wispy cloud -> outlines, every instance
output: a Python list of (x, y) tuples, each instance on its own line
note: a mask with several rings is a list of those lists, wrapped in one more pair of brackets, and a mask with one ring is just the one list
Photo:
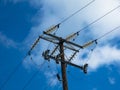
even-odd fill
[[(105, 0), (107, 1), (101, 0), (96, 0), (94, 3), (87, 8), (82, 11), (81, 13), (76, 15), (69, 20), (63, 24), (61, 26), (58, 32), (60, 36), (64, 36), (71, 33), (76, 31), (83, 27), (84, 27), (83, 22), (87, 22), (87, 24), (88, 24), (106, 13), (119, 5), (119, 4), (117, 1), (113, 0)], [(68, 3), (68, 1), (62, 1), (64, 0), (56, 1), (55, 0), (47, 1), (45, 0), (41, 2), (43, 2), (43, 6), (44, 14), (42, 22), (39, 26), (33, 29), (32, 30), (32, 34), (33, 32), (35, 33), (39, 31), (40, 32), (50, 25), (55, 24), (59, 22), (64, 18), (68, 16), (78, 9), (83, 6), (87, 3), (89, 2), (89, 0), (81, 1), (77, 0), (75, 1), (73, 0), (69, 1), (69, 4)], [(95, 69), (96, 69), (100, 66), (107, 64), (109, 64), (115, 61), (119, 61), (120, 60), (119, 56), (120, 51), (116, 48), (113, 46), (108, 46), (110, 45), (108, 44), (113, 42), (107, 42), (107, 41), (114, 38), (118, 36), (120, 34), (117, 32), (115, 32), (111, 34), (103, 39), (103, 41), (102, 45), (104, 46), (98, 45), (96, 49), (93, 53), (91, 57), (88, 61), (90, 68)], [(89, 30), (90, 34), (87, 34), (87, 30), (83, 32), (80, 33), (81, 43), (82, 42), (86, 42), (85, 37), (86, 38), (88, 37), (87, 41), (90, 40), (88, 36), (92, 36), (92, 38), (97, 38), (97, 37), (102, 35), (115, 27), (119, 25), (120, 21), (119, 8), (113, 12), (97, 22), (91, 26)], [(116, 17), (114, 18), (112, 20), (112, 17)], [(64, 31), (64, 35), (63, 35), (63, 31)], [(84, 36), (85, 38), (81, 38)], [(38, 30), (42, 29), (41, 30), (41, 31)], [(85, 34), (89, 35), (87, 36)], [(100, 41), (101, 43), (102, 41), (102, 40)], [(65, 13), (64, 11), (65, 9)], [(106, 41), (107, 43), (105, 43)], [(82, 59), (81, 57), (80, 59)], [(69, 30), (69, 33), (68, 32)]]
[[(30, 44), (35, 40), (42, 31), (47, 29), (50, 26), (56, 24), (60, 22), (67, 17), (90, 1), (91, 0), (82, 0), (84, 1), (76, 0), (34, 0), (30, 0), (31, 5), (36, 7), (39, 8), (37, 15), (37, 17), (38, 19), (35, 20), (40, 20), (38, 25), (31, 28), (31, 30), (25, 40), (25, 43)], [(120, 2), (119, 4), (118, 0), (95, 0), (95, 2), (94, 3), (90, 5), (82, 11), (71, 18), (66, 22), (62, 24), (57, 32), (57, 35), (65, 37), (67, 35), (73, 32), (75, 32), (81, 29), (92, 22), (108, 12), (116, 7), (120, 5)], [(90, 57), (88, 61), (86, 56), (86, 58), (82, 58), (80, 53), (73, 62), (78, 64), (79, 62), (79, 66), (81, 64), (88, 63), (89, 65), (90, 71), (97, 70), (97, 68), (98, 68), (104, 65), (109, 65), (115, 62), (120, 62), (120, 51), (117, 47), (119, 46), (117, 45), (109, 45), (115, 42), (109, 42), (109, 41), (114, 39), (120, 35), (119, 31), (115, 31), (98, 42), (98, 45), (95, 50)], [(91, 40), (91, 38), (95, 39), (112, 29), (120, 25), (120, 8), (117, 9), (95, 23), (85, 30), (81, 32), (80, 31), (80, 36), (77, 38), (76, 43), (82, 44), (86, 42), (87, 41)], [(41, 47), (37, 47), (35, 48), (33, 57), (36, 59), (41, 59), (41, 56), (39, 55), (48, 45), (48, 43), (41, 41), (39, 45)], [(85, 49), (86, 51), (81, 53), (85, 54), (87, 50), (87, 53), (89, 49)], [(41, 18), (41, 16), (38, 15), (40, 14), (41, 15), (42, 14), (42, 21)], [(38, 7), (42, 5), (42, 7)], [(99, 43), (100, 41), (100, 45)]]
[(1, 32), (0, 33), (0, 43), (4, 45), (9, 48), (9, 47), (16, 48), (17, 48), (18, 44), (19, 43), (17, 43), (13, 40), (9, 38)]
[(56, 75), (56, 72), (52, 71), (53, 72), (48, 71), (50, 72), (46, 72), (45, 75), (47, 76), (48, 80), (49, 87), (50, 86), (54, 86), (58, 84), (59, 82)]
[[(92, 52), (91, 56), (88, 58), (87, 56), (84, 60), (81, 56), (80, 54), (79, 57), (78, 62), (81, 63), (88, 63), (89, 64), (89, 68), (91, 68), (91, 70), (95, 70), (100, 67), (104, 65), (109, 65), (113, 63), (120, 62), (120, 56), (119, 58), (120, 54), (120, 50), (115, 47), (112, 47), (108, 45), (104, 45), (106, 46), (97, 47), (94, 52)], [(74, 61), (77, 63), (76, 61), (78, 60)]]

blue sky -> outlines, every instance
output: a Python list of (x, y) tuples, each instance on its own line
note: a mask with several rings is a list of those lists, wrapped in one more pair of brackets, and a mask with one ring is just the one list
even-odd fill
[[(44, 30), (45, 30), (51, 26), (57, 24), (77, 10), (85, 5), (91, 1), (87, 0), (80, 1), (78, 0), (48, 0), (50, 1), (44, 0), (1, 0), (0, 3), (0, 88), (4, 84), (1, 90), (24, 90), (40, 90), (62, 90), (62, 83), (58, 81), (56, 75), (57, 73), (61, 74), (60, 70), (60, 66), (53, 61), (47, 62), (46, 60), (43, 65), (44, 60), (41, 55), (42, 52), (48, 48), (53, 47), (53, 45), (48, 46), (49, 43), (45, 41), (41, 41), (35, 48), (32, 53), (32, 62), (31, 57), (23, 58), (26, 54), (30, 47), (38, 36)], [(88, 74), (85, 75), (82, 71), (77, 68), (70, 66), (67, 67), (67, 73), (69, 90), (80, 90), (78, 89), (87, 90), (120, 90), (120, 85), (119, 87), (120, 79), (120, 50), (120, 35), (119, 29), (99, 40), (97, 46), (94, 51), (90, 55), (90, 50), (96, 45), (93, 45), (80, 51), (72, 62), (79, 65), (86, 63), (90, 64), (89, 65), (88, 70)], [(60, 36), (65, 37), (70, 34), (77, 31), (86, 26), (90, 24), (90, 23), (103, 15), (118, 6), (119, 6), (120, 2), (119, 0), (96, 0), (94, 2), (79, 13), (75, 15), (67, 21), (61, 24), (59, 30), (58, 28), (57, 35)], [(80, 33), (80, 34), (74, 42), (82, 45), (86, 42), (91, 41), (89, 40), (95, 39), (107, 32), (120, 25), (120, 7), (94, 24), (90, 26)], [(10, 75), (16, 67), (23, 59), (25, 60), (24, 61), (17, 70), (10, 78), (5, 84), (5, 82)], [(71, 55), (71, 52), (66, 52), (67, 56)], [(34, 78), (29, 82), (29, 81), (34, 74)]]

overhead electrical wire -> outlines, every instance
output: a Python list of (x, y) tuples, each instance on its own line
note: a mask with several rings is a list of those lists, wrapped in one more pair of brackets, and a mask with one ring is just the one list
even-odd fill
[[(25, 59), (26, 57), (16, 66), (16, 67), (13, 71), (8, 77), (5, 82), (1, 85), (0, 90), (6, 85), (4, 84), (8, 84), (7, 83), (10, 79), (15, 73), (19, 68)], [(95, 23), (106, 16), (114, 11), (120, 7), (120, 5), (118, 6), (107, 13), (101, 17), (97, 19), (85, 27), (79, 30), (78, 33), (83, 30)], [(80, 9), (79, 10), (72, 14), (68, 17), (59, 23), (60, 24), (66, 21), (79, 12), (94, 2), (96, 0), (94, 0), (90, 2)], [(102, 38), (103, 37), (104, 37), (115, 30), (119, 28), (120, 26), (118, 27), (117, 27), (109, 32), (98, 38), (97, 40)], [(37, 43), (39, 40), (38, 38), (38, 40)], [(27, 55), (28, 55), (28, 54), (27, 53)]]
[(119, 26), (117, 27), (116, 27), (108, 32), (97, 38), (97, 40), (101, 39), (114, 31), (120, 28), (120, 26)]
[[(29, 85), (39, 72), (39, 70), (37, 70), (31, 77), (28, 81), (24, 86), (22, 90), (26, 90), (24, 89)], [(45, 60), (42, 64), (38, 65), (31, 59), (33, 63), (33, 64), (37, 65), (40, 70), (41, 68), (45, 63)], [(50, 68), (50, 67), (49, 66), (49, 68)]]
[[(23, 60), (19, 62), (12, 72), (10, 74), (3, 84), (0, 86), (0, 90), (2, 90), (7, 83), (11, 78), (17, 71), (20, 67), (24, 61), (27, 57), (27, 55), (26, 55)], [(33, 60), (32, 58), (30, 59), (34, 65), (37, 65)]]
[(120, 25), (107, 32), (101, 36), (96, 39), (96, 41), (97, 41), (103, 38), (114, 31), (118, 30), (119, 28), (120, 30)]
[(86, 44), (83, 45), (83, 48), (91, 45), (94, 43), (96, 43), (97, 45), (98, 41), (99, 40), (106, 36), (114, 31), (118, 30), (119, 28), (120, 30), (120, 25), (111, 30), (107, 32), (99, 37), (98, 38), (86, 43)]
[(12, 72), (10, 74), (3, 84), (0, 86), (0, 90), (2, 90), (2, 89), (7, 83), (11, 78), (17, 71), (20, 67), (22, 63), (23, 63), (27, 56), (25, 56), (23, 60), (19, 62)]
[[(54, 29), (55, 26), (55, 28), (58, 27), (59, 29), (59, 25), (66, 21), (79, 12), (94, 2), (96, 0), (94, 0), (90, 2), (83, 7), (81, 8), (77, 11), (69, 16), (59, 23), (53, 27), (51, 27), (53, 28), (47, 31), (48, 32)], [(100, 20), (114, 11), (119, 8), (120, 8), (120, 5), (118, 5), (118, 6), (108, 12), (94, 21), (89, 24), (78, 31), (75, 33), (79, 33), (84, 30), (88, 27)], [(32, 46), (32, 48), (28, 51), (28, 55), (30, 55), (30, 53), (37, 44), (39, 42), (40, 38), (40, 35), (39, 37)], [(43, 35), (42, 34), (42, 36), (43, 36)]]
[(100, 20), (111, 13), (119, 8), (120, 8), (120, 5), (118, 5), (118, 6), (108, 12), (102, 16), (92, 22), (78, 31), (75, 33), (79, 33), (87, 28)]
[[(84, 6), (78, 10), (67, 17), (59, 23), (57, 24), (58, 26), (65, 22), (78, 13), (87, 7), (94, 2), (96, 1), (94, 0), (92, 0), (92, 1), (88, 3)], [(54, 33), (56, 33), (58, 31), (56, 30)], [(51, 43), (51, 42), (50, 41), (50, 43)]]
[(81, 11), (87, 7), (91, 4), (97, 0), (93, 0), (81, 8), (77, 11), (72, 14), (59, 23), (60, 24), (64, 23), (66, 21)]
[[(65, 22), (76, 14), (83, 10), (84, 9), (94, 2), (96, 0), (93, 0), (81, 8), (77, 11), (72, 14), (59, 23), (48, 30), (46, 32), (48, 33), (52, 31), (56, 28), (59, 28), (60, 25)], [(29, 54), (30, 56), (31, 52), (35, 46), (36, 46), (40, 39), (41, 38), (39, 37), (44, 35), (40, 35), (36, 41), (34, 43), (28, 52), (28, 56)], [(54, 31), (57, 32), (57, 31), (58, 30)]]
[(98, 42), (98, 40), (102, 39), (103, 38), (114, 31), (118, 30), (119, 29), (120, 31), (120, 25), (116, 27), (102, 35), (96, 39), (92, 40), (93, 41), (88, 42), (88, 45), (90, 45), (95, 42), (95, 46), (89, 51), (88, 56), (87, 63), (90, 58), (93, 52), (97, 46)]
[[(113, 11), (117, 10), (118, 8), (120, 8), (120, 5), (119, 5), (106, 13), (104, 15), (96, 19), (97, 19), (90, 23), (91, 23), (81, 29), (79, 31), (75, 32), (75, 34), (78, 34), (79, 35), (79, 33), (87, 28), (102, 19), (106, 16), (112, 13)], [(87, 46), (93, 43), (93, 42), (96, 42), (96, 40), (89, 42), (85, 46)], [(107, 34), (113, 31), (111, 31), (102, 36), (102, 37), (105, 36)], [(79, 11), (79, 10), (78, 11)], [(74, 14), (73, 15), (74, 15)], [(118, 28), (118, 27), (117, 28)], [(114, 31), (114, 30), (113, 30)], [(100, 38), (101, 38), (101, 37)]]
[(45, 60), (42, 64), (38, 65), (38, 67), (39, 69), (36, 71), (27, 82), (24, 86), (22, 90), (26, 90), (25, 89), (31, 82), (36, 76), (39, 72), (39, 70), (40, 68), (41, 70), (41, 67), (45, 64)]
[[(78, 31), (74, 34), (78, 34), (79, 36), (78, 32), (79, 33), (87, 28), (100, 20), (111, 13), (119, 8), (120, 8), (120, 5), (118, 5), (118, 6), (114, 8), (102, 16), (92, 22)], [(74, 13), (71, 15), (70, 15), (68, 19), (66, 17), (65, 21), (69, 19), (71, 17), (77, 13), (79, 13), (77, 12), (83, 9), (80, 9)], [(91, 3), (95, 1), (93, 0), (93, 1), (86, 5), (86, 6), (91, 4)], [(93, 43), (91, 42), (87, 44)], [(64, 21), (64, 20), (63, 19), (63, 21)]]
[[(76, 33), (78, 33), (91, 25), (95, 23), (106, 16), (114, 11), (120, 7), (120, 5), (118, 6), (107, 13), (101, 17), (97, 19), (91, 23), (90, 24), (79, 31)], [(97, 40), (101, 39), (102, 38), (116, 30), (120, 28), (120, 26), (117, 27), (104, 34), (98, 38), (93, 41), (96, 43), (97, 46)], [(91, 54), (93, 51), (96, 47), (96, 46), (90, 51), (92, 51)], [(69, 19), (72, 15), (68, 18)], [(74, 14), (73, 13), (73, 15), (74, 15)], [(66, 20), (67, 20), (67, 19), (66, 18)]]
[(95, 46), (91, 49), (90, 50), (88, 53), (86, 61), (87, 64), (92, 55), (97, 46), (97, 44), (95, 44)]

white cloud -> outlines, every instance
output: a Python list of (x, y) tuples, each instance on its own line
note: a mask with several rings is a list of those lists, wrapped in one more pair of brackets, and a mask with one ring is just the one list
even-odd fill
[(120, 62), (120, 56), (119, 58), (120, 54), (120, 50), (116, 49), (118, 48), (107, 46), (102, 46), (104, 47), (100, 47), (96, 48), (96, 49), (93, 53), (91, 57), (88, 62), (90, 67), (94, 69), (95, 69), (102, 65), (107, 65), (108, 63), (108, 65), (113, 63), (116, 62)]
[(7, 37), (7, 36), (0, 32), (0, 43), (1, 43), (7, 47), (9, 48), (10, 47), (17, 48), (18, 43), (17, 43), (11, 39)]
[[(36, 14), (43, 14), (42, 20), (38, 26), (31, 29), (31, 32), (28, 38), (34, 39), (33, 38), (32, 36), (39, 36), (37, 35), (41, 33), (40, 32), (44, 30), (48, 27), (54, 24), (56, 24), (64, 19), (77, 10), (85, 5), (89, 2), (91, 1), (87, 0), (83, 1), (75, 0), (69, 0), (71, 1), (65, 0), (67, 1), (61, 0), (49, 0), (51, 1), (45, 0), (40, 2), (39, 0), (31, 0), (31, 2), (34, 2), (40, 5), (43, 4), (42, 7), (42, 13), (40, 12)], [(119, 5), (120, 4), (116, 1), (118, 0), (105, 0), (107, 1), (101, 0), (95, 0), (95, 2), (94, 3), (90, 5), (79, 13), (77, 14), (71, 18), (66, 22), (62, 24), (58, 31), (59, 35), (66, 36), (72, 32), (74, 32), (79, 30), (84, 27), (83, 23), (86, 22), (86, 24), (88, 24), (100, 17), (106, 13)], [(119, 25), (120, 21), (120, 17), (119, 12), (120, 9), (119, 8), (113, 12), (102, 19), (96, 23), (94, 24), (90, 27), (91, 31), (90, 35), (94, 37), (95, 38), (102, 35), (108, 31)], [(117, 35), (119, 35), (120, 34), (116, 32), (112, 33), (110, 37), (109, 38), (107, 37), (103, 39), (110, 39)], [(81, 32), (79, 37), (83, 39), (82, 36), (86, 34), (84, 33), (87, 33), (87, 29), (86, 32)], [(63, 30), (64, 31), (64, 35), (62, 34)], [(37, 17), (38, 19), (42, 17), (38, 17)], [(69, 1), (69, 5), (68, 3)], [(68, 32), (69, 30), (69, 33)]]
[[(39, 21), (39, 22), (38, 26), (32, 27), (30, 32), (26, 38), (25, 41), (28, 45), (29, 44), (35, 40), (42, 31), (47, 29), (50, 26), (58, 23), (76, 11), (80, 8), (87, 4), (91, 0), (82, 0), (84, 1), (76, 0), (40, 0), (30, 0), (31, 5), (32, 5), (38, 8), (41, 6), (41, 2), (42, 4), (42, 9), (41, 7), (39, 8), (43, 10), (42, 11), (38, 11), (37, 15), (37, 21)], [(62, 24), (59, 29), (57, 33), (59, 36), (63, 36), (64, 37), (69, 34), (73, 32), (75, 32), (81, 29), (92, 22), (100, 17), (113, 9), (119, 5), (120, 5), (120, 3), (116, 0), (95, 0), (95, 2), (94, 3), (90, 5), (79, 13), (74, 16), (67, 21)], [(114, 31), (114, 32), (110, 34), (103, 39), (98, 42), (101, 42), (101, 45), (98, 45), (94, 52), (93, 52), (91, 56), (87, 62), (91, 71), (96, 69), (104, 65), (108, 65), (113, 63), (116, 62), (120, 62), (120, 50), (118, 49), (114, 46), (110, 46), (109, 43), (114, 43), (112, 42), (108, 42), (108, 40), (114, 39), (114, 38), (119, 36), (120, 35), (119, 31)], [(95, 38), (95, 39), (100, 36), (112, 29), (120, 25), (120, 7), (113, 12), (103, 18), (89, 27), (89, 31), (87, 30), (80, 32), (80, 35), (77, 39), (78, 42), (75, 43), (81, 42), (78, 44), (81, 44), (91, 39), (90, 37)], [(34, 57), (35, 59), (36, 57), (38, 62), (40, 58), (41, 58), (40, 53), (47, 47), (48, 43), (41, 41), (38, 48), (38, 45), (33, 52), (37, 55), (33, 55)], [(82, 57), (81, 57), (81, 52), (80, 55), (77, 56), (73, 62), (80, 65), (86, 62), (86, 58), (84, 58), (84, 61)], [(43, 16), (41, 21), (41, 16), (38, 15), (38, 14), (42, 14)], [(87, 51), (83, 52), (82, 51), (83, 54)]]
[(49, 71), (45, 72), (46, 77), (47, 75), (48, 81), (49, 86), (54, 86), (58, 84), (59, 83), (59, 79), (58, 81), (56, 74), (58, 74), (54, 71), (50, 71), (52, 72)]
[[(30, 32), (26, 38), (25, 38), (24, 42), (26, 45), (26, 47), (32, 43), (34, 42), (35, 38), (37, 38), (42, 31), (45, 30), (52, 25), (53, 25), (58, 23), (76, 11), (80, 8), (87, 4), (90, 0), (43, 0), (4, 0), (6, 1), (16, 3), (23, 1), (27, 1), (33, 6), (40, 9), (39, 10), (37, 14), (36, 12), (36, 17), (34, 17), (39, 24), (36, 26), (32, 27)], [(95, 0), (95, 2), (88, 7), (83, 10), (79, 13), (74, 16), (67, 21), (62, 24), (59, 29), (57, 33), (60, 33), (57, 35), (65, 37), (67, 35), (73, 32), (75, 32), (79, 30), (85, 26), (84, 23), (87, 25), (93, 21), (100, 17), (106, 13), (119, 5), (120, 3), (117, 2), (117, 0)], [(98, 68), (104, 65), (108, 65), (113, 63), (116, 62), (120, 62), (120, 50), (118, 49), (114, 46), (110, 46), (109, 43), (107, 43), (103, 44), (104, 43), (111, 39), (113, 39), (118, 36), (120, 35), (119, 31), (114, 31), (116, 32), (112, 33), (103, 39), (103, 42), (101, 40), (101, 42), (104, 46), (98, 45), (97, 47), (88, 60), (87, 57), (83, 59), (81, 56), (81, 54), (88, 52), (87, 49), (84, 52), (80, 51), (80, 53), (72, 62), (76, 63), (77, 64), (82, 65), (87, 62), (89, 65), (90, 72), (91, 71), (95, 70)], [(89, 41), (92, 38), (89, 38), (89, 37), (96, 38), (100, 36), (117, 26), (120, 25), (120, 8), (119, 8), (113, 12), (102, 19), (96, 23), (91, 26), (90, 25), (89, 31), (85, 30), (84, 32), (80, 32), (80, 35), (78, 39), (77, 37), (77, 40), (83, 42), (81, 43), (86, 42), (86, 41), (87, 36)], [(47, 49), (48, 43), (47, 43), (44, 41), (40, 41), (39, 45), (34, 49), (32, 57), (36, 64), (40, 65), (43, 61), (41, 54), (44, 49)], [(46, 71), (44, 71), (48, 79), (48, 85), (49, 83), (52, 87), (53, 86), (58, 84), (58, 81), (56, 77), (56, 72), (57, 72), (54, 67), (54, 65), (52, 62), (51, 66), (53, 66), (52, 70), (54, 70), (54, 72)], [(0, 32), (0, 42), (8, 47), (17, 47), (17, 43), (9, 38), (5, 35)], [(115, 80), (114, 78), (110, 78), (108, 79), (111, 84), (115, 84)], [(30, 62), (26, 62), (31, 66), (33, 66), (31, 63), (31, 60), (29, 60)], [(97, 90), (97, 88), (92, 89), (95, 90)], [(42, 20), (41, 17), (41, 13), (42, 15)], [(28, 68), (29, 66), (25, 67)], [(42, 6), (42, 7), (39, 6), (43, 5)], [(42, 11), (42, 12), (40, 11), (41, 9)]]

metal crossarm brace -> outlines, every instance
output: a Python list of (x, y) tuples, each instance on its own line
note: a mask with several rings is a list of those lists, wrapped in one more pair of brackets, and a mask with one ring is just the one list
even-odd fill
[[(44, 36), (40, 36), (40, 38), (53, 43), (58, 45), (60, 43), (51, 39), (49, 39)], [(79, 52), (79, 50), (77, 50), (68, 46), (64, 45), (64, 47), (74, 51)]]
[(80, 66), (70, 62), (65, 60), (65, 61), (60, 60), (62, 59), (57, 59), (53, 56), (49, 55), (47, 56), (50, 57), (52, 59), (56, 61), (57, 60), (58, 60), (63, 63), (76, 67), (84, 71), (84, 66)]
[(52, 34), (49, 34), (44, 31), (43, 33), (54, 38), (59, 39), (57, 40), (62, 41), (66, 43), (70, 44), (79, 48), (83, 49), (83, 47), (79, 45), (72, 42), (68, 41), (67, 40), (60, 37), (56, 36)]

